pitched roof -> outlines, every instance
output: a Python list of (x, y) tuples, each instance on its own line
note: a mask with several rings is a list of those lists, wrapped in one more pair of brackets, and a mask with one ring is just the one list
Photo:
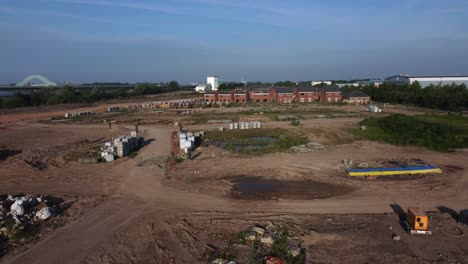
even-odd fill
[(301, 86), (297, 88), (298, 90), (298, 92), (318, 92), (320, 91), (318, 87), (306, 86)]
[(249, 92), (260, 93), (269, 93), (271, 88), (263, 87), (257, 87), (249, 89), (251, 91)]
[(289, 87), (275, 87), (277, 93), (294, 93), (294, 90), (296, 89)]
[(339, 92), (341, 91), (339, 86), (335, 85), (329, 85), (331, 86), (326, 86), (322, 88), (327, 92)]
[(359, 90), (355, 90), (347, 93), (345, 93), (344, 92), (342, 96), (347, 98), (356, 97), (369, 97), (369, 95), (368, 95), (363, 92)]

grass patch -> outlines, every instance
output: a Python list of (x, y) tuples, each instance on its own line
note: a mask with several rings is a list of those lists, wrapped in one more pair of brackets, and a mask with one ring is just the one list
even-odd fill
[(79, 161), (79, 159), (94, 158), (100, 158), (100, 154), (102, 145), (102, 143), (90, 143), (83, 147), (78, 150), (68, 153), (64, 156), (64, 160), (68, 162), (73, 161)]
[(301, 134), (290, 130), (280, 129), (261, 128), (261, 129), (238, 130), (216, 131), (209, 131), (205, 133), (205, 141), (224, 148), (233, 152), (245, 154), (264, 154), (284, 151), (294, 146), (305, 144), (308, 142), (307, 138)]
[(400, 114), (394, 114), (386, 117), (369, 117), (358, 124), (367, 126), (367, 130), (354, 130), (355, 133), (364, 137), (370, 140), (381, 141), (398, 145), (413, 145), (423, 147), (441, 152), (448, 152), (458, 148), (468, 148), (468, 118), (453, 116), (431, 115), (426, 115), (413, 117)]
[(199, 124), (208, 123), (209, 120), (231, 120), (234, 122), (238, 122), (239, 120), (240, 115), (236, 113), (196, 113), (192, 114), (191, 119), (194, 123), (195, 124)]

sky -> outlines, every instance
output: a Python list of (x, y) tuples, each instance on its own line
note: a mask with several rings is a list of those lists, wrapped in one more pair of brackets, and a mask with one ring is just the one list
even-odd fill
[(56, 82), (71, 82), (76, 83), (101, 81), (130, 82), (155, 82), (175, 80), (185, 83), (206, 81), (206, 76), (217, 75), (221, 81), (240, 81), (242, 77), (247, 81), (314, 80), (368, 78), (383, 78), (397, 74), (440, 75), (468, 74), (468, 0), (228, 0), (0, 0), (0, 84), (18, 83), (30, 74), (40, 74)]

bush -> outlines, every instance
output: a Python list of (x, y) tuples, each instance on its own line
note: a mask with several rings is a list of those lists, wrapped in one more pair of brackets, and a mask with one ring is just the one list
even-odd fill
[(290, 125), (293, 126), (300, 126), (301, 124), (299, 120), (295, 120), (291, 122)]
[(398, 114), (394, 114), (389, 116), (378, 118), (374, 117), (368, 118), (361, 122), (360, 125), (366, 125), (368, 129), (356, 132), (371, 140), (376, 140), (399, 145), (415, 145), (442, 152), (447, 152), (457, 148), (463, 148), (468, 147), (468, 130), (466, 126), (468, 119), (448, 117), (444, 119), (439, 118), (431, 118), (430, 116), (414, 117)]

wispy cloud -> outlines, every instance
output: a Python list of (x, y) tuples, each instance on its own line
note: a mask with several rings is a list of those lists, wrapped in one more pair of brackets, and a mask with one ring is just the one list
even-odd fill
[[(269, 26), (285, 28), (308, 29), (332, 24), (336, 26), (348, 26), (351, 21), (342, 17), (330, 15), (330, 12), (316, 6), (312, 9), (290, 4), (286, 1), (274, 1), (274, 4), (262, 0), (254, 1), (247, 1), (241, 0), (237, 1), (215, 0), (171, 0), (161, 1), (157, 3), (153, 2), (132, 1), (124, 0), (117, 1), (103, 0), (40, 0), (40, 1), (61, 3), (66, 4), (74, 4), (120, 8), (127, 8), (152, 12), (156, 12), (162, 14), (191, 17), (195, 18), (214, 19), (221, 21), (228, 21)], [(225, 8), (222, 14), (216, 11), (207, 14), (207, 7), (212, 8)], [(251, 12), (243, 15), (242, 10)], [(239, 9), (236, 13), (232, 8)]]
[(146, 3), (135, 1), (120, 1), (98, 0), (42, 0), (42, 1), (62, 3), (69, 4), (77, 4), (98, 6), (113, 7), (127, 8), (157, 12), (166, 14), (177, 15), (185, 15), (190, 13), (183, 11), (180, 7), (176, 8), (170, 5), (158, 3)]
[(43, 10), (29, 10), (16, 8), (6, 7), (0, 7), (0, 13), (4, 13), (16, 15), (29, 15), (48, 16), (52, 16), (59, 17), (76, 19), (83, 20), (100, 23), (119, 25), (128, 24), (125, 22), (118, 21), (116, 20), (99, 18), (87, 16), (78, 15), (70, 13), (63, 12), (59, 12)]

